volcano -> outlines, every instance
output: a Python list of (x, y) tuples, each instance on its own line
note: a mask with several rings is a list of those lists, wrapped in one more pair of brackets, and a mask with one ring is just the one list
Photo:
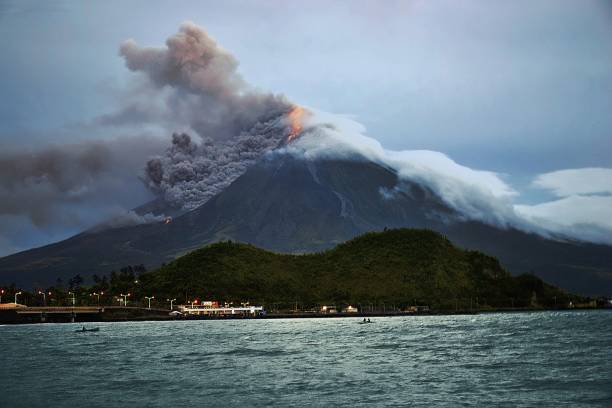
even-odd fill
[(503, 228), (465, 219), (428, 188), (421, 184), (400, 179), (394, 170), (360, 157), (307, 160), (285, 153), (276, 152), (261, 159), (220, 193), (196, 209), (175, 217), (170, 221), (126, 227), (90, 230), (60, 242), (0, 258), (0, 280), (6, 283), (15, 282), (18, 286), (52, 284), (58, 277), (66, 280), (78, 273), (87, 279), (94, 274), (103, 275), (127, 265), (143, 264), (148, 268), (154, 268), (201, 246), (223, 240), (231, 240), (249, 243), (277, 252), (298, 253), (321, 251), (365, 232), (404, 227), (426, 228), (442, 233), (460, 247), (479, 250), (500, 259), (504, 267), (513, 274), (532, 273), (551, 283), (573, 292), (596, 295), (612, 292), (612, 246), (572, 241), (556, 240), (510, 228)]

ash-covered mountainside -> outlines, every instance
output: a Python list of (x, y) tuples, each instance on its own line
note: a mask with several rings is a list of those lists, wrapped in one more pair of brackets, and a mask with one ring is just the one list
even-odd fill
[(401, 181), (394, 170), (360, 158), (303, 160), (276, 151), (260, 160), (220, 193), (196, 209), (173, 219), (170, 223), (162, 222), (83, 233), (61, 242), (16, 254), (0, 259), (0, 282), (22, 285), (42, 285), (54, 282), (59, 276), (65, 280), (78, 273), (86, 277), (108, 273), (128, 264), (144, 264), (151, 269), (201, 246), (222, 240), (232, 240), (249, 243), (272, 251), (295, 253), (314, 252), (329, 248), (365, 232), (401, 227), (426, 228), (441, 232), (460, 247), (480, 250), (499, 259), (512, 274), (531, 272), (551, 283), (571, 291), (587, 294), (608, 294), (612, 292), (612, 246), (556, 241), (513, 229), (505, 229), (474, 221), (467, 221), (448, 206), (430, 190), (418, 184)]

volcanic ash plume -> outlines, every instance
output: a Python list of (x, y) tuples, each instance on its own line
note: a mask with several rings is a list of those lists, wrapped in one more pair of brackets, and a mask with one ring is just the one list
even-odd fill
[(219, 140), (236, 137), (242, 131), (250, 129), (259, 122), (264, 122), (290, 110), (292, 105), (282, 96), (258, 91), (251, 88), (237, 72), (238, 62), (233, 55), (222, 49), (203, 29), (192, 23), (189, 22), (182, 24), (178, 33), (167, 39), (165, 48), (139, 47), (134, 40), (125, 41), (120, 48), (120, 55), (124, 57), (127, 66), (130, 70), (144, 74), (153, 90), (159, 91), (159, 98), (163, 99), (165, 111), (160, 115), (165, 119), (182, 126), (188, 125), (201, 136)]
[(304, 112), (303, 108), (294, 106), (282, 96), (262, 92), (252, 89), (237, 72), (238, 62), (233, 56), (223, 49), (201, 28), (192, 23), (184, 23), (178, 33), (167, 39), (165, 48), (140, 47), (132, 40), (126, 41), (121, 47), (120, 52), (130, 70), (144, 74), (152, 90), (159, 89), (159, 98), (164, 98), (166, 110), (164, 114), (178, 124), (188, 125), (194, 138), (187, 133), (173, 134), (171, 145), (163, 156), (155, 157), (147, 163), (145, 171), (145, 184), (172, 205), (190, 209), (197, 207), (222, 190), (245, 171), (247, 167), (264, 153), (297, 137), (301, 131), (300, 119)]
[(166, 154), (149, 160), (146, 167), (146, 182), (149, 188), (165, 199), (170, 204), (188, 209), (196, 208), (221, 191), (238, 177), (263, 154), (296, 137), (295, 129), (298, 125), (293, 122), (287, 124), (287, 116), (282, 115), (278, 117), (256, 125), (234, 138), (222, 141), (214, 141), (205, 137), (197, 145), (187, 133), (173, 134), (171, 147), (167, 149)]

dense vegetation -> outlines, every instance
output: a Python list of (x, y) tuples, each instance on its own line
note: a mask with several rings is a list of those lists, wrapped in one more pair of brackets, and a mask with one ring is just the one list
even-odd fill
[(500, 265), (496, 259), (479, 252), (461, 250), (440, 234), (427, 230), (398, 229), (366, 234), (321, 253), (301, 255), (275, 254), (250, 245), (230, 242), (220, 242), (192, 252), (153, 272), (140, 275), (140, 281), (144, 290), (161, 298), (174, 297), (184, 300), (197, 298), (241, 302), (288, 305), (296, 302), (305, 307), (323, 304), (351, 305), (370, 304), (400, 307), (417, 304), (443, 309), (478, 307), (513, 307), (566, 305), (570, 299), (568, 294), (542, 281), (534, 275), (510, 276)]

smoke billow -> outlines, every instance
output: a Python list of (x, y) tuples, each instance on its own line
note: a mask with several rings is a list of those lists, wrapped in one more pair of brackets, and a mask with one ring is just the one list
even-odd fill
[(92, 144), (88, 145), (52, 147), (38, 152), (9, 154), (5, 153), (0, 156), (0, 214), (27, 214), (34, 225), (42, 225), (47, 223), (57, 216), (53, 210), (53, 204), (59, 201), (72, 202), (81, 200), (92, 193), (94, 181), (110, 168), (110, 150), (102, 144)]
[[(240, 175), (261, 155), (279, 145), (287, 136), (286, 116), (294, 107), (282, 96), (258, 91), (250, 87), (237, 71), (238, 65), (236, 58), (222, 48), (201, 28), (192, 23), (188, 22), (181, 25), (179, 32), (167, 39), (165, 48), (141, 47), (131, 39), (123, 43), (119, 51), (130, 70), (144, 75), (153, 91), (157, 90), (164, 103), (164, 120), (169, 118), (182, 128), (188, 126), (194, 136), (184, 133), (173, 134), (171, 145), (164, 155), (153, 158), (146, 164), (144, 180), (147, 186), (171, 204), (189, 209), (197, 207), (219, 192)], [(114, 117), (118, 122), (124, 122), (130, 115), (136, 119), (145, 117), (133, 104), (114, 115), (103, 117), (106, 123), (112, 122)]]
[[(47, 243), (51, 239), (60, 239), (98, 223), (121, 214), (128, 208), (138, 205), (143, 201), (151, 198), (151, 194), (142, 185), (137, 176), (147, 158), (163, 149), (160, 140), (153, 137), (134, 137), (41, 147), (27, 151), (5, 151), (0, 153), (0, 242), (9, 243), (0, 247), (0, 255), (31, 245)], [(132, 217), (134, 222), (149, 221), (146, 217), (139, 221)]]
[(287, 131), (281, 117), (256, 125), (248, 131), (228, 140), (215, 142), (210, 139), (203, 139), (198, 145), (185, 133), (172, 135), (172, 145), (167, 150), (165, 155), (155, 157), (147, 162), (145, 182), (150, 189), (162, 197), (169, 204), (191, 210), (202, 204), (225, 188), (238, 177), (264, 153), (278, 147), (280, 142), (286, 137)]
[[(195, 208), (226, 187), (261, 155), (281, 144), (292, 133), (288, 115), (295, 107), (285, 97), (255, 90), (247, 84), (237, 71), (238, 62), (231, 54), (221, 48), (202, 29), (191, 23), (184, 23), (177, 34), (170, 37), (163, 48), (140, 47), (131, 39), (121, 45), (120, 53), (129, 69), (137, 74), (118, 111), (100, 116), (84, 128), (89, 131), (104, 131), (110, 127), (128, 128), (153, 129), (154, 135), (125, 137), (34, 149), (30, 152), (0, 152), (0, 255), (55, 240), (97, 225), (94, 229), (113, 227), (163, 220), (164, 207), (149, 214), (140, 209), (127, 211), (152, 198), (151, 192), (164, 199), (173, 208)], [(167, 139), (159, 138), (158, 128), (176, 130), (169, 147)]]
[(202, 137), (223, 140), (237, 136), (240, 132), (250, 129), (259, 122), (265, 122), (286, 112), (291, 108), (290, 103), (282, 96), (256, 91), (249, 86), (237, 71), (238, 61), (231, 54), (219, 47), (215, 41), (201, 28), (190, 22), (182, 23), (178, 33), (167, 39), (165, 48), (139, 47), (134, 40), (128, 40), (121, 45), (120, 52), (130, 70), (144, 74), (149, 80), (150, 84), (160, 90), (166, 90), (164, 96), (169, 116), (175, 118), (181, 126), (187, 124)]

